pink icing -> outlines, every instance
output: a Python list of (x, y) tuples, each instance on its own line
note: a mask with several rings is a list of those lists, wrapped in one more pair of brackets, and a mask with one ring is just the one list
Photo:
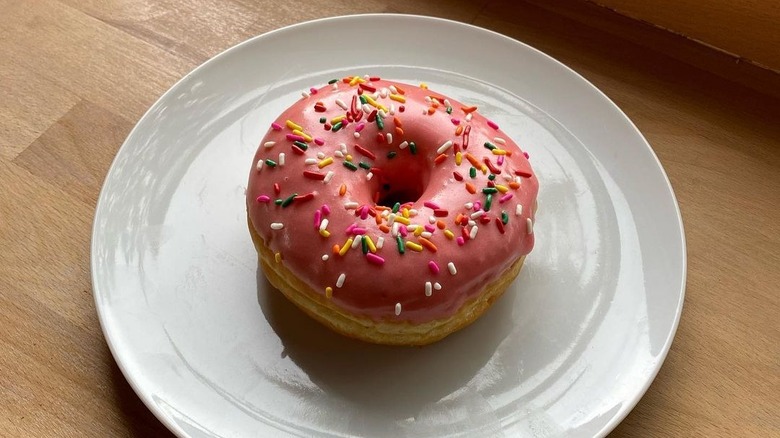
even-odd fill
[[(539, 184), (524, 153), (496, 124), (457, 101), (427, 89), (385, 80), (373, 80), (349, 85), (349, 78), (313, 91), (281, 114), (269, 129), (255, 155), (247, 189), (247, 204), (252, 225), (272, 252), (282, 254), (282, 264), (323, 296), (327, 287), (332, 287), (332, 302), (350, 312), (377, 320), (406, 320), (418, 323), (451, 316), (465, 303), (479, 293), (484, 285), (498, 278), (518, 257), (529, 253), (534, 245), (534, 233), (527, 233), (527, 218), (533, 219), (533, 208)], [(397, 222), (409, 221), (409, 229), (401, 222), (395, 231), (410, 243), (401, 255), (388, 217), (383, 217), (374, 200), (377, 195), (388, 211), (396, 201), (400, 203)], [(332, 253), (334, 244), (342, 248), (350, 237), (356, 242), (355, 230), (370, 238), (375, 247), (383, 237), (384, 246), (364, 255), (362, 241), (342, 255)], [(363, 112), (358, 90), (386, 109), (381, 131), (376, 121), (375, 106), (368, 103), (369, 112)], [(507, 190), (494, 193), (490, 210), (473, 219), (474, 211), (486, 208), (487, 196), (482, 190), (498, 184)], [(481, 167), (498, 171), (493, 182), (478, 168), (476, 179), (468, 176), (472, 164), (466, 153)], [(357, 170), (350, 170), (337, 155), (344, 144)], [(258, 160), (277, 161), (280, 151), (287, 155), (284, 166), (263, 164), (257, 171)], [(404, 91), (404, 95), (381, 97), (382, 91), (394, 86)], [(438, 282), (442, 288), (426, 297), (425, 282)], [(334, 133), (332, 118), (351, 114)], [(498, 155), (483, 145), (487, 142), (511, 155)], [(480, 227), (475, 235), (471, 225), (455, 222), (460, 216)], [(327, 214), (327, 238), (313, 224), (322, 224)], [(448, 141), (454, 142), (437, 161), (438, 149)], [(305, 160), (321, 162), (331, 157), (334, 162), (322, 168)], [(390, 233), (381, 230), (375, 216), (379, 214)], [(270, 202), (266, 199), (277, 183), (280, 190)], [(294, 134), (288, 120), (298, 126), (305, 135)], [(462, 151), (462, 164), (456, 165), (455, 152)], [(404, 209), (418, 213), (405, 220)], [(444, 231), (434, 226), (435, 220), (445, 223)], [(415, 142), (416, 155), (407, 144), (400, 147), (405, 142)], [(448, 263), (453, 263), (458, 273), (451, 275)], [(293, 141), (306, 143), (306, 150), (294, 145)], [(339, 289), (336, 282), (345, 273), (344, 283)], [(495, 144), (494, 137), (502, 137), (506, 144)], [(467, 182), (477, 190), (473, 195), (467, 190)], [(517, 204), (523, 205), (521, 216), (516, 215)], [(347, 188), (343, 197), (338, 194), (342, 184)], [(468, 211), (465, 203), (481, 206)], [(500, 225), (503, 211), (509, 222)], [(337, 99), (348, 107), (346, 111), (336, 103)], [(401, 304), (402, 312), (396, 316), (397, 303)], [(411, 229), (427, 232), (426, 238)], [(271, 147), (261, 146), (269, 142), (277, 142)], [(413, 249), (417, 243), (423, 250), (419, 252)], [(445, 98), (452, 110), (448, 115)], [(396, 114), (388, 114), (392, 104)], [(463, 178), (454, 178), (454, 170)], [(389, 133), (393, 144), (387, 143)]]

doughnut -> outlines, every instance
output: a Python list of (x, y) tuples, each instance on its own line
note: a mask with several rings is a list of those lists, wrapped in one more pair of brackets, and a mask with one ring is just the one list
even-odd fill
[(416, 346), (433, 343), (473, 322), (493, 304), (516, 277), (534, 244), (534, 221), (538, 181), (528, 161), (528, 155), (492, 121), (484, 117), (476, 106), (464, 104), (429, 89), (426, 84), (410, 85), (368, 76), (348, 76), (309, 90), (273, 122), (261, 140), (251, 166), (246, 195), (249, 230), (259, 256), (259, 264), (270, 283), (307, 314), (338, 333), (371, 343)]

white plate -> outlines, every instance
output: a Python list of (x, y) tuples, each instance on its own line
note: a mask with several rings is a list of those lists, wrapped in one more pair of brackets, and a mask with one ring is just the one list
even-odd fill
[[(92, 262), (95, 299), (106, 338), (123, 373), (146, 405), (177, 435), (195, 437), (298, 436), (603, 436), (624, 418), (649, 386), (669, 349), (681, 311), (685, 279), (685, 249), (681, 219), (669, 182), (649, 145), (623, 113), (597, 89), (568, 68), (531, 47), (483, 29), (439, 19), (392, 15), (368, 15), (333, 18), (300, 24), (259, 36), (224, 52), (192, 72), (168, 91), (137, 124), (115, 159), (100, 196), (94, 224)], [(540, 181), (537, 245), (510, 291), (477, 323), (437, 344), (423, 348), (383, 348), (345, 339), (309, 320), (271, 289), (257, 268), (256, 256), (246, 227), (244, 189), (255, 148), (271, 120), (310, 86), (345, 75), (366, 73), (413, 83), (427, 81), (431, 88), (477, 105), (528, 150)]]

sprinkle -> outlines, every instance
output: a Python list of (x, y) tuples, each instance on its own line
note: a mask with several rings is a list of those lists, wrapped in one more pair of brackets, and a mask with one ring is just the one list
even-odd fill
[(440, 271), (440, 269), (436, 262), (432, 260), (428, 262), (428, 266), (431, 271), (434, 274), (438, 274)]
[(323, 182), (327, 184), (328, 183), (330, 182), (335, 174), (333, 171), (328, 171), (325, 176), (323, 180)]
[(393, 159), (397, 154), (395, 151), (391, 151), (385, 156), (389, 159)]
[(315, 158), (308, 158), (303, 162), (307, 165), (313, 165), (318, 163), (318, 160)]
[(527, 218), (526, 221), (527, 230), (527, 234), (532, 234), (533, 232), (533, 221), (530, 219), (532, 218)]
[(264, 163), (262, 159), (257, 161), (256, 169), (258, 172), (261, 171), (262, 168)]
[(276, 167), (277, 163), (274, 161), (270, 159), (266, 159), (265, 162), (266, 165), (273, 168), (274, 167)]
[(469, 193), (474, 194), (476, 193), (476, 187), (472, 184), (468, 182), (467, 182), (465, 186), (466, 186), (466, 189)]
[(278, 131), (282, 129), (282, 126), (279, 124), (275, 122), (271, 124), (272, 129), (276, 131)]
[(456, 241), (459, 246), (463, 246), (465, 244), (465, 240), (462, 236), (458, 236), (456, 239)]
[(286, 122), (285, 123), (288, 128), (292, 130), (296, 130), (303, 131), (303, 129), (301, 126), (290, 120), (286, 120)]
[(472, 240), (476, 238), (479, 228), (478, 226), (473, 226), (471, 229), (469, 236)]
[(285, 155), (284, 153), (280, 153), (279, 155), (278, 162), (279, 166), (284, 166), (285, 164)]
[(407, 245), (405, 246), (417, 252), (422, 252), (423, 248), (423, 246), (417, 243), (409, 241), (408, 240), (405, 244)]
[(345, 202), (344, 205), (345, 209), (355, 209), (359, 206), (358, 202), (352, 201), (347, 201), (349, 202)]
[(434, 160), (434, 164), (436, 165), (440, 164), (446, 160), (447, 156), (446, 154), (442, 153), (441, 152)]
[(332, 132), (338, 132), (343, 126), (343, 121), (342, 123), (341, 121), (334, 124), (331, 129)]
[(427, 296), (431, 296), (432, 294), (432, 283), (430, 282), (426, 282), (425, 285), (425, 295)]
[(281, 204), (282, 207), (285, 208), (290, 205), (298, 194), (297, 193), (293, 193), (293, 194), (289, 196), (285, 199), (283, 201)]
[(373, 253), (377, 252), (377, 248), (372, 239), (368, 235), (364, 235), (362, 241), (367, 245), (369, 250)]
[(282, 223), (275, 222), (270, 224), (270, 228), (273, 230), (280, 230), (284, 228), (284, 224)]
[(339, 251), (339, 256), (344, 256), (349, 250), (354, 240), (350, 237), (341, 248)]
[(462, 162), (462, 153), (460, 152), (456, 152), (455, 157), (455, 164), (459, 166)]
[(397, 94), (390, 94), (389, 97), (392, 100), (400, 103), (404, 103), (406, 102), (406, 98), (404, 96)]
[(327, 299), (331, 299), (332, 297), (332, 295), (333, 289), (329, 286), (325, 288), (325, 295)]
[(499, 128), (499, 126), (494, 122), (490, 120), (487, 120), (487, 125), (496, 130), (500, 129)]
[(462, 111), (467, 114), (469, 114), (477, 110), (477, 106), (470, 106), (468, 107), (461, 107)]
[(405, 245), (403, 240), (400, 235), (397, 235), (396, 238), (397, 245), (398, 251), (400, 254), (404, 254), (405, 252)]
[(336, 287), (339, 288), (341, 288), (342, 287), (344, 283), (346, 278), (346, 274), (345, 273), (341, 273), (338, 278), (336, 283)]
[[(419, 237), (418, 240), (420, 244), (430, 251), (435, 253), (438, 250), (435, 244), (434, 244), (429, 240), (425, 237)], [(430, 234), (430, 232), (427, 233)], [(421, 233), (424, 234), (426, 233)]]
[(371, 165), (370, 164), (363, 161), (362, 161), (357, 165), (362, 168), (367, 170), (371, 169)]
[(457, 274), (457, 270), (453, 262), (449, 262), (447, 265), (449, 271), (452, 276), (453, 274), (453, 276)]
[(280, 263), (282, 260), (282, 254), (280, 252), (276, 252), (275, 255), (275, 259), (276, 263)]
[(328, 223), (329, 225), (329, 221), (327, 218), (323, 218), (319, 225), (319, 230), (321, 231), (327, 229)]
[(305, 151), (308, 149), (308, 145), (304, 142), (303, 141), (296, 140), (292, 142), (294, 143), (293, 144), (298, 147), (304, 151)]
[(523, 207), (521, 204), (517, 204), (515, 212), (516, 216), (520, 216), (522, 215)]
[(354, 239), (353, 240), (351, 247), (352, 249), (356, 249), (357, 247), (362, 245), (362, 235), (356, 235)]
[(295, 196), (294, 199), (297, 202), (303, 202), (308, 201), (314, 198), (315, 194), (314, 192), (312, 192), (302, 195)]
[(377, 265), (382, 265), (385, 263), (385, 259), (373, 253), (370, 252), (365, 255), (369, 262), (370, 262)]
[(256, 200), (257, 202), (262, 203), (267, 203), (270, 201), (270, 197), (266, 195), (261, 195), (256, 198)]
[(515, 174), (522, 177), (530, 178), (533, 175), (529, 172), (524, 170), (515, 170)]
[(499, 198), (499, 203), (503, 203), (511, 199), (512, 199), (513, 195), (512, 193), (507, 193), (505, 194)]
[(373, 160), (377, 159), (376, 158), (376, 155), (372, 152), (366, 149), (359, 145), (355, 144), (354, 146), (357, 151), (361, 154)]
[(498, 155), (499, 156), (498, 160), (502, 159), (503, 156), (507, 155), (507, 151), (505, 150), (496, 148), (492, 150), (492, 154), (494, 155)]
[(349, 108), (341, 99), (337, 99), (336, 98), (335, 103), (344, 110), (348, 110)]
[(495, 188), (501, 193), (507, 193), (509, 190), (509, 188), (505, 186), (497, 184), (496, 184)]
[(386, 136), (386, 141), (388, 144), (392, 144), (393, 140), (392, 134), (391, 133), (387, 133)]
[(263, 145), (265, 148), (269, 148), (273, 147), (276, 143), (275, 141), (268, 141), (263, 144)]
[(405, 149), (409, 144), (409, 142), (407, 141), (403, 141), (403, 142), (399, 144), (399, 149)]
[(321, 258), (323, 261), (327, 261), (328, 260), (330, 256), (327, 254), (323, 254)]
[(398, 316), (399, 316), (402, 310), (402, 308), (401, 303), (396, 303), (395, 308), (395, 315)]
[(301, 91), (301, 96), (305, 99), (311, 96), (310, 95), (308, 92), (304, 91), (302, 93)]
[(445, 152), (452, 147), (453, 143), (451, 140), (448, 140), (437, 149), (437, 153), (440, 154), (444, 153)]
[(344, 166), (352, 171), (356, 171), (358, 168), (357, 166), (349, 161), (344, 161), (343, 164)]
[(414, 155), (415, 155), (417, 150), (416, 149), (416, 143), (414, 142), (409, 142), (409, 146), (410, 152)]
[(498, 228), (500, 233), (503, 234), (505, 233), (505, 225), (501, 218), (496, 218), (495, 221), (497, 228)]

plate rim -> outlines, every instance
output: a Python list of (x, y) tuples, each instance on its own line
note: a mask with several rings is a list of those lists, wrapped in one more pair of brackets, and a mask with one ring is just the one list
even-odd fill
[(120, 157), (129, 145), (136, 132), (154, 110), (192, 76), (235, 51), (277, 33), (293, 31), (297, 28), (315, 26), (344, 20), (386, 18), (428, 21), (460, 26), (512, 42), (545, 58), (581, 81), (603, 101), (615, 111), (641, 141), (660, 172), (664, 189), (672, 202), (680, 240), (680, 287), (673, 320), (664, 343), (657, 356), (657, 360), (644, 383), (638, 389), (603, 426), (594, 436), (603, 437), (616, 428), (637, 405), (655, 380), (669, 353), (678, 329), (684, 304), (687, 281), (687, 244), (680, 207), (669, 177), (655, 151), (635, 124), (620, 107), (601, 90), (575, 70), (548, 54), (524, 42), (487, 28), (451, 19), (414, 14), (394, 13), (367, 13), (330, 16), (291, 24), (256, 35), (229, 47), (196, 66), (174, 83), (156, 99), (137, 121), (118, 149), (107, 172), (98, 195), (92, 224), (90, 248), (90, 275), (93, 298), (101, 330), (114, 360), (126, 380), (141, 401), (166, 428), (179, 437), (185, 438), (190, 437), (178, 424), (153, 401), (151, 395), (145, 392), (123, 361), (114, 333), (107, 329), (106, 308), (99, 303), (96, 258), (98, 237), (100, 233), (99, 220), (104, 215), (106, 183), (114, 175)]

